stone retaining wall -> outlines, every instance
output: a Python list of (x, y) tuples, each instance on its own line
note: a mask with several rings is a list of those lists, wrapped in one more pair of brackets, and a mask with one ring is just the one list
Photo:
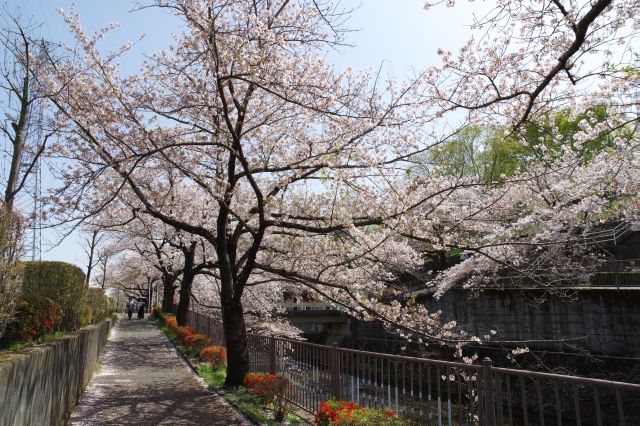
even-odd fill
[(94, 372), (101, 352), (105, 345), (112, 325), (112, 320), (107, 320), (99, 324), (94, 325), (51, 342), (19, 351), (0, 354), (0, 426), (19, 425), (60, 425), (64, 424)]
[[(533, 350), (571, 351), (574, 347), (584, 348), (594, 354), (603, 355), (640, 358), (640, 290), (611, 290), (594, 288), (576, 291), (569, 297), (547, 295), (542, 291), (500, 290), (486, 290), (476, 295), (471, 290), (451, 289), (439, 301), (424, 297), (422, 301), (430, 311), (442, 310), (442, 322), (454, 320), (472, 335), (484, 336), (494, 329), (499, 332), (497, 338), (514, 341), (541, 340), (527, 345)], [(563, 344), (564, 339), (570, 346)]]

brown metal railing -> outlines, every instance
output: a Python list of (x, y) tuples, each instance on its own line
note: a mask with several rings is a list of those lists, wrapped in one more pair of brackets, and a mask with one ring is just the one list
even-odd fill
[[(290, 383), (285, 396), (291, 403), (314, 414), (322, 401), (333, 398), (354, 401), (366, 407), (393, 411), (402, 416), (427, 425), (477, 425), (481, 426), (508, 425), (575, 425), (579, 426), (640, 425), (640, 404), (635, 403), (640, 396), (640, 385), (572, 376), (493, 367), (490, 359), (486, 358), (481, 365), (435, 360), (361, 351), (286, 339), (248, 334), (248, 350), (250, 371), (262, 371), (285, 375)], [(221, 321), (190, 310), (187, 320), (190, 326), (199, 333), (206, 334), (218, 345), (225, 344)]]

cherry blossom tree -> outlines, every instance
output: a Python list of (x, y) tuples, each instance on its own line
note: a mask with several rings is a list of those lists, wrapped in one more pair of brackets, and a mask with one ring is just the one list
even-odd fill
[(171, 312), (173, 308), (175, 292), (178, 287), (176, 284), (182, 272), (182, 268), (175, 261), (177, 257), (174, 253), (166, 248), (168, 244), (164, 237), (161, 241), (150, 240), (153, 252), (147, 254), (155, 257), (155, 265), (161, 274), (163, 293), (161, 308), (165, 312)]
[[(400, 111), (418, 107), (409, 101), (418, 87), (411, 84), (396, 87), (393, 82), (377, 81), (375, 75), (334, 72), (321, 58), (321, 47), (340, 43), (340, 13), (330, 3), (312, 2), (213, 2), (174, 2), (157, 2), (183, 19), (187, 29), (172, 49), (155, 56), (139, 76), (124, 78), (118, 75), (115, 60), (124, 49), (103, 59), (95, 49), (95, 39), (83, 33), (74, 15), (65, 15), (82, 48), (76, 53), (83, 61), (58, 64), (49, 84), (68, 88), (53, 100), (67, 129), (68, 152), (83, 163), (66, 177), (67, 187), (79, 195), (88, 187), (86, 176), (91, 175), (91, 185), (102, 185), (82, 210), (103, 206), (124, 191), (134, 194), (144, 212), (175, 228), (205, 239), (214, 249), (229, 362), (227, 384), (239, 384), (248, 368), (242, 298), (246, 287), (253, 279), (260, 280), (259, 257), (278, 248), (276, 243), (287, 235), (326, 235), (344, 230), (383, 223), (383, 217), (398, 215), (394, 187), (401, 172), (393, 167), (394, 162), (414, 151), (414, 128)], [(203, 208), (193, 213), (166, 202), (165, 194), (170, 186), (171, 192), (202, 200)], [(166, 179), (159, 179), (159, 171), (169, 168)], [(386, 143), (392, 138), (403, 142), (392, 147)], [(270, 238), (275, 246), (266, 248)]]
[[(215, 268), (216, 264), (207, 260), (207, 247), (202, 239), (188, 234), (176, 233), (171, 240), (166, 233), (161, 241), (150, 239), (146, 241), (153, 247), (153, 251), (135, 244), (138, 254), (154, 257), (154, 266), (161, 274), (163, 285), (163, 311), (173, 311), (174, 290), (179, 289), (179, 299), (176, 312), (176, 319), (179, 325), (186, 325), (187, 317), (192, 297), (192, 289), (195, 278), (201, 274), (207, 273), (209, 269)], [(182, 263), (177, 266), (175, 261), (169, 263), (166, 258), (166, 245), (178, 252)], [(180, 276), (179, 287), (173, 286)]]
[(160, 280), (158, 273), (148, 261), (146, 257), (133, 254), (119, 257), (115, 260), (113, 269), (114, 273), (110, 275), (111, 282), (109, 287), (121, 290), (126, 295), (127, 299), (144, 297), (150, 299), (150, 287)]
[[(610, 105), (612, 115), (620, 114), (620, 124), (636, 119), (627, 115), (637, 103), (637, 73), (629, 72), (637, 68), (638, 53), (633, 41), (638, 35), (637, 20), (634, 15), (639, 5), (635, 0), (624, 1), (602, 0), (593, 2), (551, 0), (540, 2), (528, 1), (498, 2), (495, 7), (473, 23), (475, 34), (456, 54), (440, 50), (442, 65), (429, 68), (428, 79), (432, 89), (427, 96), (440, 104), (440, 113), (456, 110), (465, 111), (471, 119), (511, 126), (515, 131), (560, 107), (571, 107), (577, 115), (596, 105)], [(446, 1), (446, 6), (455, 7), (455, 1)], [(426, 3), (427, 10), (436, 4)]]
[[(147, 256), (148, 260), (159, 273), (163, 290), (162, 309), (168, 312), (173, 310), (175, 289), (179, 289), (179, 298), (176, 315), (179, 325), (185, 325), (191, 299), (191, 287), (196, 276), (206, 273), (217, 265), (211, 259), (216, 257), (210, 247), (202, 237), (181, 231), (147, 214), (142, 214), (138, 211), (140, 207), (136, 197), (126, 197), (120, 196), (117, 203), (112, 202), (89, 220), (93, 223), (99, 223), (103, 226), (109, 226), (116, 237), (119, 249), (133, 251), (142, 256)], [(174, 206), (179, 205), (190, 212), (199, 212), (200, 206), (179, 192), (172, 191), (169, 183), (170, 198)]]
[[(99, 253), (97, 263), (106, 258), (105, 263), (116, 254), (122, 257), (134, 256), (145, 259), (144, 264), (153, 268), (157, 274), (153, 276), (162, 283), (162, 308), (169, 313), (173, 308), (175, 290), (180, 288), (179, 311), (179, 323), (184, 326), (191, 296), (191, 287), (194, 277), (210, 266), (202, 250), (199, 251), (198, 238), (188, 234), (181, 233), (148, 215), (140, 215), (121, 199), (119, 203), (112, 203), (96, 215), (86, 219), (94, 226), (98, 225), (109, 229), (110, 245)], [(105, 283), (108, 275), (103, 273), (99, 278)]]
[[(442, 203), (440, 219), (422, 233), (424, 243), (442, 247), (461, 247), (479, 255), (453, 268), (441, 278), (452, 275), (470, 285), (475, 281), (466, 279), (475, 271), (496, 271), (496, 264), (530, 275), (526, 264), (532, 257), (539, 258), (541, 253), (552, 263), (579, 266), (570, 260), (582, 257), (586, 250), (579, 247), (580, 236), (605, 222), (636, 220), (638, 147), (638, 51), (633, 42), (639, 33), (633, 11), (638, 9), (638, 2), (608, 0), (589, 2), (551, 0), (543, 2), (498, 2), (493, 9), (474, 22), (475, 35), (456, 54), (439, 50), (443, 65), (430, 67), (425, 76), (429, 89), (424, 101), (434, 103), (436, 114), (453, 121), (453, 115), (462, 113), (464, 122), (500, 129), (504, 136), (502, 146), (512, 145), (524, 161), (508, 178), (496, 176), (495, 185), (473, 186)], [(447, 178), (468, 184), (481, 182), (467, 174)], [(433, 235), (444, 235), (444, 240), (433, 239)], [(487, 274), (476, 273), (475, 278), (480, 279)], [(427, 9), (438, 4), (425, 4)], [(452, 7), (456, 4), (448, 1), (446, 5)]]
[[(476, 25), (489, 36), (466, 44), (458, 57), (442, 51), (443, 62), (403, 83), (370, 72), (337, 71), (323, 59), (325, 50), (343, 43), (343, 22), (348, 14), (331, 1), (214, 1), (158, 0), (154, 4), (181, 18), (185, 28), (169, 49), (151, 57), (138, 75), (121, 76), (117, 63), (130, 45), (103, 56), (95, 46), (111, 27), (89, 36), (73, 11), (64, 15), (77, 40), (78, 48), (69, 48), (73, 60), (55, 62), (45, 85), (60, 94), (51, 98), (64, 136), (58, 149), (75, 163), (64, 172), (63, 189), (55, 197), (61, 212), (73, 209), (91, 217), (116, 202), (206, 243), (202, 248), (212, 263), (210, 275), (219, 302), (228, 352), (227, 385), (239, 385), (248, 367), (245, 305), (257, 306), (264, 295), (292, 286), (308, 289), (362, 317), (381, 319), (408, 339), (460, 345), (481, 338), (468, 336), (453, 323), (441, 324), (440, 315), (404, 299), (396, 272), (419, 268), (422, 258), (411, 241), (419, 241), (439, 250), (457, 246), (478, 255), (446, 271), (439, 279), (440, 294), (460, 279), (471, 283), (504, 266), (518, 267), (530, 249), (551, 244), (577, 231), (576, 218), (590, 218), (579, 225), (587, 228), (601, 217), (625, 217), (637, 201), (637, 115), (631, 110), (638, 79), (621, 62), (607, 66), (605, 72), (580, 71), (577, 60), (635, 32), (629, 12), (600, 2), (568, 9), (557, 2), (545, 3), (542, 12), (524, 2), (498, 4), (498, 14)], [(522, 130), (569, 102), (582, 118), (571, 149), (562, 143), (518, 173), (497, 182), (440, 173), (437, 167), (424, 176), (411, 175), (417, 156), (449, 140), (469, 124), (497, 126), (526, 144)], [(580, 146), (604, 135), (611, 136), (611, 146), (584, 162)], [(606, 103), (610, 112), (606, 120), (590, 119), (588, 108)], [(519, 38), (500, 25), (514, 20)], [(549, 137), (559, 139), (552, 124)], [(595, 90), (589, 82), (602, 77)]]

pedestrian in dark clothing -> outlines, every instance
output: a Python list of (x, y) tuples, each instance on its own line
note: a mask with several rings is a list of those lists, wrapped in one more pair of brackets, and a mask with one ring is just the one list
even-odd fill
[(134, 299), (131, 299), (129, 303), (127, 303), (127, 309), (128, 319), (130, 320), (132, 317), (133, 312), (138, 308)]
[(139, 299), (137, 307), (138, 307), (138, 319), (143, 319), (144, 317), (144, 313), (145, 303), (143, 299)]

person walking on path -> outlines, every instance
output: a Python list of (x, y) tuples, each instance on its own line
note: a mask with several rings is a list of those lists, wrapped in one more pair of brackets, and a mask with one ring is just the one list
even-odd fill
[(141, 298), (140, 298), (137, 305), (138, 315), (138, 319), (143, 319), (144, 317), (145, 301)]
[(136, 303), (134, 299), (132, 298), (127, 305), (127, 309), (128, 319), (130, 320), (132, 317), (133, 312), (136, 310)]

